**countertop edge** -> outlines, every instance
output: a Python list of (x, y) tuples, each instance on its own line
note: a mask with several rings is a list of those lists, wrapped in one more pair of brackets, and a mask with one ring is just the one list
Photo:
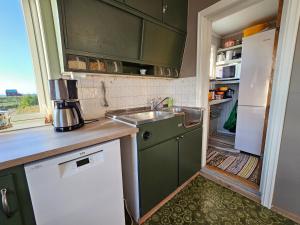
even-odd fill
[(139, 129), (135, 127), (130, 127), (132, 128), (129, 128), (125, 131), (123, 130), (113, 135), (101, 137), (101, 136), (97, 138), (91, 140), (83, 141), (79, 143), (74, 143), (76, 144), (61, 147), (38, 153), (10, 160), (0, 163), (0, 171), (3, 170), (29, 163), (47, 158), (66, 153), (83, 148), (113, 140), (117, 139), (137, 133)]

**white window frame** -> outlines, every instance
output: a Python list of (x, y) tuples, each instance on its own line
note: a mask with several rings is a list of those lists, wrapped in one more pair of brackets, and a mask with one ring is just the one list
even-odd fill
[[(18, 126), (7, 129), (1, 130), (1, 132), (11, 131), (39, 126), (48, 125), (44, 123), (45, 116), (48, 114), (51, 114), (52, 105), (51, 104), (49, 92), (48, 78), (47, 57), (46, 58), (45, 44), (43, 38), (43, 27), (41, 21), (41, 14), (39, 8), (38, 1), (32, 0), (20, 0), (22, 10), (24, 15), (25, 27), (27, 32), (29, 45), (32, 58), (35, 80), (40, 111), (39, 113), (34, 113), (22, 116), (15, 121), (17, 123), (22, 121), (22, 125), (18, 125)], [(38, 121), (38, 123), (33, 123), (33, 121)]]
[(44, 42), (42, 36), (43, 29), (41, 21), (41, 17), (39, 9), (36, 1), (32, 0), (21, 0), (24, 15), (25, 19), (25, 23), (27, 30), (31, 52), (32, 57), (35, 76), (36, 80), (36, 84), (41, 114), (45, 115), (50, 108), (51, 110), (51, 103), (49, 94), (48, 77), (47, 64), (46, 60), (45, 47)]

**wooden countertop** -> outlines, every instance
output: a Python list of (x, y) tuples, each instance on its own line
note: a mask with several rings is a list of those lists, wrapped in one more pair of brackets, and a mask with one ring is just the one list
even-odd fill
[(53, 156), (71, 151), (96, 144), (97, 144), (133, 134), (138, 133), (138, 128), (134, 127), (109, 119), (103, 118), (96, 122), (88, 124), (81, 128), (80, 129), (68, 132), (60, 133), (54, 131), (52, 126), (47, 126), (36, 128), (21, 130), (20, 131), (4, 133), (0, 134), (0, 170), (8, 168)]

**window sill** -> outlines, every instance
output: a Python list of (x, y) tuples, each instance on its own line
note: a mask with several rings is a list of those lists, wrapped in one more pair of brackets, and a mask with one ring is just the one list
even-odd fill
[(12, 127), (4, 129), (0, 129), (0, 133), (11, 132), (13, 132), (19, 130), (27, 129), (44, 126), (48, 126), (52, 124), (45, 124), (45, 120), (44, 117), (35, 117), (37, 118), (32, 118), (28, 120), (23, 120), (13, 121), (12, 123)]

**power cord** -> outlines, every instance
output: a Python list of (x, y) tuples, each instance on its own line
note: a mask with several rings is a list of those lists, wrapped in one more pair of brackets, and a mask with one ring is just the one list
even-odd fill
[(97, 122), (100, 120), (98, 119), (93, 119), (91, 120), (86, 120), (85, 119), (84, 124), (88, 124), (92, 123)]
[(134, 221), (132, 217), (131, 213), (128, 208), (126, 199), (124, 197), (124, 202), (125, 208), (130, 218), (131, 222), (131, 224), (129, 225), (134, 225)]

